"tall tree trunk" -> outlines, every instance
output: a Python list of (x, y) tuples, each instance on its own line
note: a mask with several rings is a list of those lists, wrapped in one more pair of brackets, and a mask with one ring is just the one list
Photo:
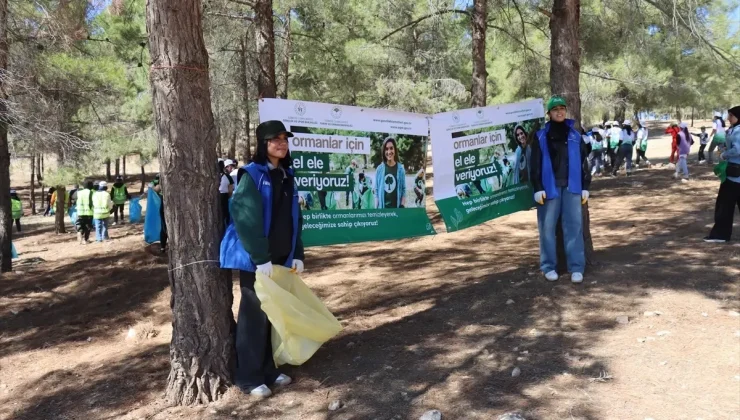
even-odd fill
[(244, 109), (245, 114), (244, 131), (246, 136), (245, 149), (242, 153), (244, 162), (249, 163), (251, 159), (251, 139), (249, 89), (249, 81), (247, 67), (247, 36), (246, 32), (245, 35), (242, 39), (241, 43), (240, 62), (241, 66), (240, 70), (240, 83), (242, 91), (242, 106)]
[(111, 161), (110, 159), (106, 159), (105, 163), (106, 167), (106, 179), (109, 183), (112, 179), (111, 172)]
[(146, 181), (145, 165), (141, 165), (141, 185), (139, 194), (143, 194), (144, 192)]
[(258, 77), (258, 93), (260, 98), (276, 98), (275, 53), (274, 31), (273, 12), (273, 0), (255, 0), (254, 5), (255, 16), (254, 21), (256, 28), (256, 45), (259, 74)]
[(116, 177), (120, 176), (120, 158), (116, 158), (115, 163), (115, 175)]
[(279, 98), (288, 99), (289, 75), (290, 59), (292, 46), (291, 37), (291, 17), (292, 9), (287, 9), (286, 18), (284, 29), (285, 34), (284, 41), (283, 56), (281, 62), (281, 73), (282, 79), (281, 78)]
[(35, 182), (36, 184), (35, 178), (36, 172), (35, 174), (36, 166), (35, 164), (36, 160), (36, 156), (32, 154), (30, 159), (31, 167), (31, 172), (30, 195), (30, 200), (31, 214), (36, 215), (35, 191)]
[(56, 188), (56, 194), (57, 196), (55, 214), (55, 230), (56, 234), (62, 234), (66, 233), (65, 221), (66, 193), (66, 187), (63, 185), (58, 185)]
[(236, 128), (239, 126), (235, 127), (232, 133), (230, 144), (229, 153), (229, 157), (233, 159), (236, 159), (236, 150), (238, 134)]
[(579, 42), (580, 0), (554, 0), (550, 21), (551, 39), (551, 59), (550, 78), (552, 94), (563, 96), (567, 101), (570, 118), (574, 119), (579, 130), (581, 126), (581, 102), (579, 90), (580, 57)]
[[(551, 63), (550, 74), (551, 90), (553, 95), (560, 95), (566, 98), (568, 111), (579, 131), (581, 127), (581, 102), (579, 90), (580, 60), (579, 37), (580, 13), (580, 0), (554, 0), (550, 21), (551, 39)], [(586, 259), (588, 264), (592, 264), (594, 255), (593, 243), (590, 231), (590, 216), (587, 202), (583, 207), (583, 231)], [(563, 256), (559, 251), (558, 260), (559, 267), (565, 264)], [(558, 232), (558, 247), (562, 246), (562, 233), (559, 227)]]
[[(12, 238), (12, 220), (10, 192), (10, 155), (8, 141), (8, 134), (7, 119), (8, 115), (6, 87), (4, 85), (4, 78), (0, 78), (0, 252), (1, 256), (0, 267), (0, 272), (8, 272), (12, 270), (11, 244)], [(8, 66), (8, 46), (7, 31), (8, 9), (8, 0), (0, 0), (0, 72), (6, 73)]]
[(44, 155), (40, 154), (36, 156), (36, 167), (37, 169), (36, 178), (39, 185), (40, 187), (43, 180), (43, 166), (42, 164), (43, 160), (43, 156)]
[[(152, 66), (151, 79), (156, 130), (158, 134), (165, 218), (171, 245), (169, 255), (169, 278), (172, 296), (173, 328), (170, 350), (171, 366), (165, 396), (170, 404), (187, 405), (206, 403), (220, 399), (230, 385), (234, 356), (232, 300), (232, 286), (218, 264), (222, 220), (217, 189), (213, 188), (213, 164), (217, 161), (215, 127), (211, 106), (207, 51), (203, 40), (201, 16), (201, 0), (149, 0), (147, 4), (147, 25)], [(191, 196), (206, 198), (202, 200), (190, 200)], [(180, 193), (185, 190), (190, 191), (186, 196)]]
[(122, 158), (122, 172), (124, 180), (125, 180), (127, 175), (126, 170), (126, 155), (123, 155)]
[(485, 57), (486, 49), (487, 6), (486, 0), (474, 0), (473, 14), (471, 19), (472, 29), (472, 58), (473, 64), (472, 83), (471, 90), (473, 107), (482, 107), (486, 105), (487, 78), (486, 61)]
[[(240, 126), (239, 122), (240, 120), (240, 113), (239, 108), (235, 106), (233, 110), (233, 114), (231, 118), (232, 124), (230, 124), (232, 131), (229, 144), (229, 158), (238, 160), (236, 154), (237, 145), (238, 137), (238, 133)], [(238, 103), (238, 94), (236, 90), (232, 91), (232, 101), (234, 104)]]

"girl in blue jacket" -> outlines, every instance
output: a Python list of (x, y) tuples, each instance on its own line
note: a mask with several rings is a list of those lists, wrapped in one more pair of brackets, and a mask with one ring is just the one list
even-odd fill
[(256, 153), (251, 163), (237, 172), (237, 187), (230, 206), (231, 223), (228, 227), (221, 245), (221, 268), (240, 270), (241, 297), (236, 328), (236, 343), (237, 363), (234, 379), (237, 386), (245, 392), (258, 397), (269, 397), (272, 393), (270, 386), (278, 387), (290, 384), (292, 379), (278, 370), (273, 359), (271, 340), (271, 325), (254, 290), (256, 272), (272, 278), (274, 265), (282, 265), (299, 273), (303, 272), (304, 247), (301, 239), (302, 220), (289, 150), (288, 138), (293, 136), (280, 121), (268, 121), (259, 125), (256, 131), (258, 143)]

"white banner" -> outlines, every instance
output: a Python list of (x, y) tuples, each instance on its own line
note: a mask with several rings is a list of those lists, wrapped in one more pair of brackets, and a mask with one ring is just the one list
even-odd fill
[(532, 200), (529, 196), (528, 175), (526, 153), (527, 141), (544, 122), (544, 110), (542, 100), (538, 99), (524, 102), (448, 112), (434, 115), (430, 123), (430, 133), (432, 142), (434, 175), (434, 197), (449, 230), (457, 230), (478, 224), (502, 215), (528, 208)]
[(348, 106), (279, 99), (264, 99), (259, 102), (260, 121), (281, 120), (295, 136), (288, 140), (303, 219), (302, 239), (306, 246), (407, 238), (435, 233), (426, 213), (425, 169), (428, 141), (428, 116), (417, 114)]

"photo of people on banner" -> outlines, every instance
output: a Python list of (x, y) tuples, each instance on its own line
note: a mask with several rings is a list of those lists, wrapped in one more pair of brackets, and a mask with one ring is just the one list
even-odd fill
[(430, 123), (435, 174), (434, 197), (448, 231), (462, 230), (501, 216), (528, 209), (533, 205), (529, 180), (528, 155), (533, 135), (544, 123), (544, 113), (541, 99), (523, 102), (448, 112), (434, 115)]
[[(528, 174), (526, 150), (527, 143), (530, 133), (534, 133), (541, 125), (541, 119), (533, 119), (526, 121), (451, 133), (451, 136), (456, 146), (467, 150), (454, 153), (453, 157), (455, 168), (455, 185), (458, 198), (465, 199), (478, 195), (493, 193), (529, 180)], [(468, 147), (480, 147), (471, 149)]]
[[(359, 209), (423, 208), (425, 200), (424, 162), (426, 143), (421, 136), (397, 135), (386, 133), (364, 132), (293, 126), (292, 131), (296, 137), (292, 139), (293, 150), (292, 154), (299, 192), (299, 202), (304, 211)], [(334, 153), (322, 152), (326, 149), (336, 149)]]
[(285, 124), (293, 135), (288, 141), (295, 184), (302, 220), (302, 238), (305, 246), (313, 246), (408, 238), (436, 234), (425, 209), (426, 195), (425, 168), (428, 145), (428, 116), (403, 112), (290, 100), (262, 99), (259, 108), (261, 120), (278, 120)]

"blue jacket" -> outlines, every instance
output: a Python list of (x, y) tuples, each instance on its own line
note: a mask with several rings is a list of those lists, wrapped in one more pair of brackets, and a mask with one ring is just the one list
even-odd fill
[[(533, 159), (531, 168), (532, 174), (532, 181), (535, 191), (545, 190), (547, 201), (560, 197), (557, 187), (549, 150), (547, 136), (551, 123), (547, 122), (544, 128), (539, 130), (536, 134), (538, 142), (537, 154), (539, 159)], [(585, 155), (580, 133), (574, 128), (575, 120), (566, 119), (566, 123), (569, 127), (568, 140), (568, 192), (580, 195), (584, 187), (588, 188), (590, 179), (590, 172), (584, 169)]]
[[(256, 265), (252, 260), (239, 237), (234, 223), (232, 219), (221, 242), (220, 257), (221, 268), (228, 269), (235, 269), (252, 272), (256, 271)], [(253, 162), (243, 168), (254, 182), (260, 194), (262, 203), (263, 229), (263, 236), (269, 237), (272, 220), (272, 188), (268, 166), (258, 164)], [(285, 264), (286, 267), (292, 267), (298, 235), (300, 230), (298, 196), (297, 189), (294, 189), (292, 203), (292, 221), (293, 225), (292, 250)], [(288, 168), (287, 173), (293, 177), (293, 170)], [(232, 214), (239, 209), (229, 208)], [(237, 193), (241, 193), (238, 188)]]

